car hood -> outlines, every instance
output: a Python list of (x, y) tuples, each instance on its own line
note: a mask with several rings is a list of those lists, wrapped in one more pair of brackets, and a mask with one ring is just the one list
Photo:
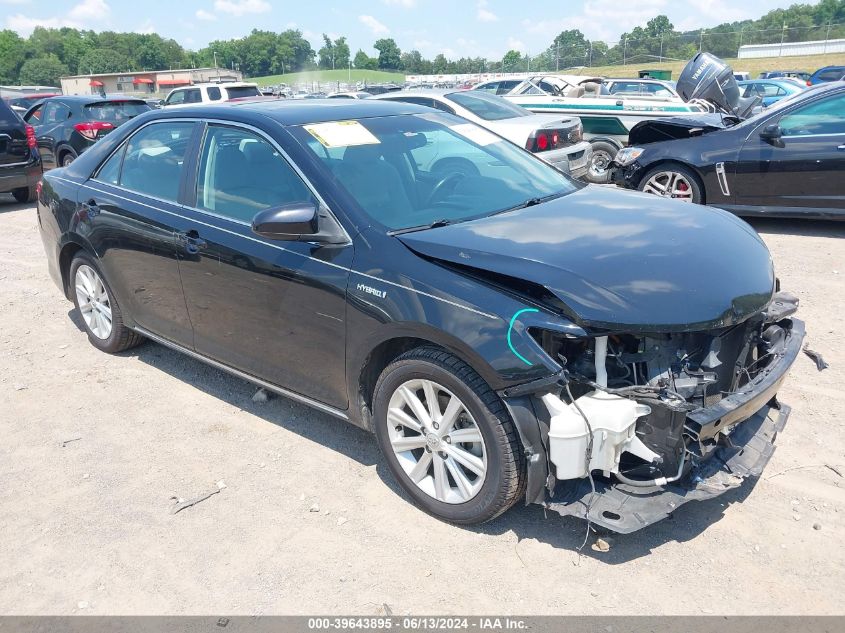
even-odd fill
[(488, 279), (524, 296), (553, 295), (546, 303), (582, 327), (645, 332), (713, 329), (737, 323), (766, 308), (776, 285), (769, 252), (754, 230), (741, 220), (723, 211), (634, 192), (589, 186), (562, 197), (535, 206), (457, 224), (397, 236), (411, 251), (477, 278)]
[(740, 121), (737, 118), (725, 115), (715, 114), (698, 114), (667, 118), (661, 118), (642, 121), (633, 126), (629, 134), (629, 145), (638, 146), (660, 141), (681, 139), (698, 136), (731, 127)]

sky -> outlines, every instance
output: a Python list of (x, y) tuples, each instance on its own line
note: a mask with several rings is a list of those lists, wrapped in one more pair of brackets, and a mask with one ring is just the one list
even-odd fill
[(667, 14), (677, 30), (690, 30), (736, 20), (758, 17), (775, 8), (786, 8), (796, 0), (706, 0), (694, 2), (687, 0), (356, 0), (348, 2), (317, 0), (0, 0), (0, 26), (28, 35), (35, 26), (56, 27), (67, 26), (97, 30), (152, 32), (174, 39), (185, 47), (196, 51), (214, 40), (245, 36), (253, 29), (279, 31), (291, 28), (300, 29), (316, 50), (322, 46), (321, 33), (336, 37), (346, 35), (353, 54), (360, 48), (373, 55), (372, 42), (383, 37), (392, 37), (403, 51), (416, 49), (429, 59), (442, 52), (448, 58), (480, 56), (495, 60), (511, 49), (536, 54), (544, 50), (561, 30), (578, 28), (590, 39), (614, 42), (625, 32), (659, 14)]

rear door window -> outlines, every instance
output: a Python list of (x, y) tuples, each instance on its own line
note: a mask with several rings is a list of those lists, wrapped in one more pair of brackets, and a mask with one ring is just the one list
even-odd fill
[[(119, 184), (127, 189), (167, 201), (177, 202), (184, 162), (194, 128), (194, 122), (163, 122), (147, 125), (132, 136), (126, 144), (122, 167), (120, 171)], [(111, 174), (112, 167), (107, 163), (104, 168), (108, 167)]]
[(185, 91), (185, 103), (202, 103), (202, 95), (200, 89), (190, 89)]
[(841, 79), (845, 73), (845, 67), (833, 69), (820, 72), (817, 76), (817, 79), (823, 81), (837, 81)]
[(211, 87), (207, 88), (207, 94), (210, 101), (219, 101), (222, 97), (220, 88), (216, 86)]

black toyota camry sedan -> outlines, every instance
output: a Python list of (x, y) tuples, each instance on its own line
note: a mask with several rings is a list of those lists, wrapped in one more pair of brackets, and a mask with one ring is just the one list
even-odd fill
[(617, 153), (613, 178), (616, 183), (625, 187), (684, 201), (717, 206), (745, 216), (764, 215), (787, 217), (815, 216), (830, 219), (845, 219), (845, 82), (836, 82), (810, 89), (784, 100), (741, 122), (732, 117), (714, 114), (638, 123), (629, 136), (630, 146)]
[[(627, 533), (661, 519), (686, 501), (710, 498), (762, 472), (790, 412), (775, 396), (800, 348), (804, 325), (793, 317), (798, 300), (779, 289), (768, 251), (752, 228), (726, 212), (635, 193), (586, 187), (498, 136), (453, 115), (405, 103), (314, 100), (300, 103), (256, 102), (148, 112), (125, 124), (69, 165), (45, 174), (38, 202), (39, 225), (53, 279), (78, 310), (92, 345), (108, 353), (121, 352), (149, 339), (374, 432), (390, 469), (411, 498), (428, 513), (461, 525), (490, 520), (521, 499)], [(476, 164), (477, 174), (450, 170), (456, 156)]]

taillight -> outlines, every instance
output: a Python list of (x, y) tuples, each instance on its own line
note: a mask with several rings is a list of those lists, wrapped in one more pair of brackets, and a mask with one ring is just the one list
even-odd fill
[(537, 151), (544, 151), (548, 149), (550, 144), (548, 136), (545, 134), (538, 134), (535, 140)]
[(809, 79), (806, 83), (806, 84), (808, 87), (812, 86), (812, 83)]
[(558, 130), (542, 129), (544, 130), (537, 130), (533, 136), (529, 138), (526, 144), (526, 149), (535, 153), (555, 149), (566, 144), (566, 135)]
[(94, 121), (79, 123), (74, 125), (75, 130), (79, 132), (82, 136), (90, 140), (97, 140), (100, 131), (109, 131), (113, 130), (115, 126), (111, 123), (107, 122)]
[(37, 142), (34, 129), (32, 125), (26, 125), (25, 128), (27, 144), (30, 149), (35, 149), (37, 146)]
[(42, 191), (43, 185), (43, 181), (39, 180), (36, 184), (36, 197), (40, 199)]

